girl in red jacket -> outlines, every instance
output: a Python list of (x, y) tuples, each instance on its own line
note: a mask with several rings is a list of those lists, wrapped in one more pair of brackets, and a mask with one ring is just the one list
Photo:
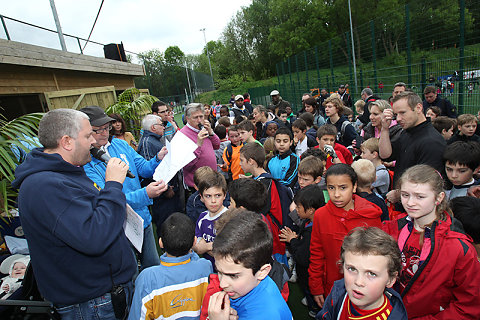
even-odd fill
[(480, 265), (476, 258), (476, 252), (471, 242), (471, 238), (464, 234), (460, 223), (450, 216), (443, 188), (443, 180), (439, 173), (427, 165), (417, 165), (410, 168), (400, 177), (401, 202), (409, 216), (398, 220), (385, 222), (384, 229), (396, 239), (402, 252), (402, 261), (403, 265), (397, 288), (402, 297), (410, 319), (480, 319)]
[(326, 205), (315, 212), (310, 245), (309, 287), (315, 301), (321, 308), (335, 281), (344, 278), (337, 263), (343, 239), (353, 228), (360, 226), (381, 226), (380, 218), (382, 211), (378, 206), (354, 194), (356, 190), (357, 175), (351, 167), (345, 164), (335, 164), (327, 170), (325, 176), (327, 188), (330, 199)]

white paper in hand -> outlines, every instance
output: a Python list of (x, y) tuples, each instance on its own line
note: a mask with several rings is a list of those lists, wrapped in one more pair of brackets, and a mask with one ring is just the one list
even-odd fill
[(124, 223), (124, 232), (126, 236), (132, 244), (137, 250), (138, 252), (142, 252), (143, 239), (144, 233), (143, 223), (144, 221), (142, 217), (140, 216), (127, 204), (126, 207), (126, 219)]
[(166, 184), (174, 177), (176, 173), (195, 158), (194, 151), (198, 148), (197, 144), (190, 139), (181, 132), (177, 132), (170, 142), (166, 141), (166, 147), (168, 152), (164, 158), (157, 167), (153, 176), (154, 181), (158, 181), (163, 180)]

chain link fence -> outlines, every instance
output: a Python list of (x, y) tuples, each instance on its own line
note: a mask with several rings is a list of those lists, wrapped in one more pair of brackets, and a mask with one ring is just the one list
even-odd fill
[[(368, 87), (372, 89), (376, 95), (386, 99), (390, 98), (395, 83), (404, 82), (421, 96), (426, 85), (435, 85), (442, 96), (453, 102), (458, 108), (459, 113), (477, 113), (480, 103), (480, 14), (478, 9), (480, 0), (460, 1), (432, 8), (432, 3), (425, 1), (412, 2), (400, 8), (393, 9), (367, 23), (353, 28), (353, 47), (350, 32), (346, 32), (319, 45), (289, 57), (276, 65), (278, 86), (253, 88), (249, 90), (253, 103), (264, 104), (270, 100), (269, 93), (274, 89), (278, 89), (284, 100), (288, 100), (296, 110), (300, 107), (302, 94), (308, 92), (319, 94), (319, 89), (324, 88), (329, 92), (336, 92), (340, 84), (348, 84), (348, 90), (354, 100), (359, 99), (361, 90)], [(355, 66), (352, 58), (355, 51)]]

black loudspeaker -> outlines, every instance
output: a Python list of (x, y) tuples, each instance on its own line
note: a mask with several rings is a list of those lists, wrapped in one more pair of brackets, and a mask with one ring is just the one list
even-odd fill
[(124, 49), (123, 44), (124, 43), (116, 44), (113, 43), (111, 44), (104, 45), (104, 54), (105, 58), (120, 61), (127, 62), (127, 60)]

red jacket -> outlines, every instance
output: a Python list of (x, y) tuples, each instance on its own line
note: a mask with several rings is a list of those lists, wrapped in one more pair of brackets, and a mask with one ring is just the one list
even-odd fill
[[(452, 220), (447, 214), (447, 221), (435, 221), (431, 229), (430, 248), (429, 252), (421, 252), (426, 258), (402, 293), (402, 297), (410, 319), (480, 319), (480, 267), (475, 250), (471, 243), (471, 238), (463, 233), (461, 226), (457, 220)], [(385, 221), (382, 229), (398, 240), (401, 251), (405, 242), (405, 232), (409, 235), (407, 217), (394, 221)]]
[(344, 278), (337, 264), (340, 257), (340, 251), (343, 239), (349, 232), (356, 227), (365, 225), (372, 226), (381, 227), (381, 222), (380, 217), (382, 213), (381, 209), (374, 204), (354, 194), (354, 209), (347, 212), (342, 208), (338, 208), (330, 200), (325, 206), (320, 208), (315, 212), (310, 246), (311, 252), (309, 270), (309, 289), (314, 296), (323, 294), (325, 299), (332, 288), (334, 281)]

